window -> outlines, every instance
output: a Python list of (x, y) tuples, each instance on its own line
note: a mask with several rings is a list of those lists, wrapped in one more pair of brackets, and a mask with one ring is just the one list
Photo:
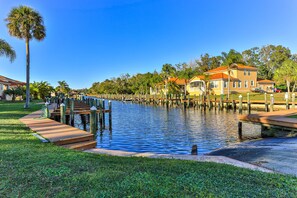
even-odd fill
[(228, 84), (228, 82), (226, 81), (224, 81), (224, 88), (227, 88)]
[(241, 88), (241, 81), (239, 81), (238, 84), (238, 88)]
[(3, 90), (3, 86), (4, 85), (0, 84), (0, 90)]
[(236, 83), (237, 82), (233, 81), (233, 88), (236, 88)]
[(248, 76), (250, 76), (250, 71), (248, 69)]
[(247, 88), (248, 88), (248, 81), (246, 80), (244, 84), (244, 87)]
[(255, 81), (251, 80), (251, 86), (254, 86), (254, 82)]
[(211, 81), (210, 84), (210, 88), (218, 88), (218, 81)]
[(246, 70), (244, 68), (244, 75), (246, 75)]

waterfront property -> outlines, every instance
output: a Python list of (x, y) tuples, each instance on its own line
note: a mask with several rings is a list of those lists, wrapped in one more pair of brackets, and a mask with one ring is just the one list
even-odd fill
[[(190, 95), (200, 94), (195, 91), (191, 91), (195, 88), (195, 84), (192, 84), (192, 82), (196, 82), (197, 80), (204, 81), (211, 94), (217, 94), (215, 95), (223, 94), (227, 94), (229, 89), (231, 93), (240, 93), (249, 92), (255, 88), (257, 84), (257, 68), (255, 67), (238, 64), (235, 64), (229, 67), (227, 66), (222, 66), (208, 71), (203, 74), (205, 75), (196, 76), (190, 80), (190, 84), (188, 88)], [(230, 77), (230, 86), (228, 83)]]
[(261, 89), (259, 90), (262, 90), (268, 92), (274, 92), (274, 88), (275, 82), (271, 80), (267, 80), (259, 79), (257, 81), (257, 87)]
[(19, 86), (24, 86), (25, 84), (25, 83), (20, 81), (11, 79), (4, 76), (0, 75), (0, 100), (4, 99), (7, 100), (12, 100), (12, 96), (5, 94), (4, 91), (9, 89), (18, 87)]
[(169, 77), (168, 79), (163, 81), (164, 82), (158, 83), (153, 89), (151, 86), (150, 91), (150, 95), (155, 95), (168, 94), (169, 92), (169, 90), (168, 85), (172, 83), (173, 84), (176, 86), (178, 92), (179, 91), (180, 93), (184, 93), (185, 89), (187, 86), (187, 81), (188, 80), (175, 77)]
[[(188, 80), (174, 77), (170, 77), (162, 82), (158, 84), (153, 88), (150, 89), (150, 95), (160, 95), (169, 93), (168, 85), (171, 83), (175, 84), (180, 92), (181, 93), (186, 93), (192, 95), (201, 95), (207, 93), (214, 95), (227, 94), (228, 90), (232, 93), (245, 93), (253, 91), (274, 92), (274, 81), (263, 79), (259, 79), (257, 76), (257, 68), (252, 66), (248, 66), (240, 64), (234, 64), (231, 66), (223, 66), (210, 70), (206, 72), (202, 75), (196, 76)], [(230, 79), (230, 85), (228, 84)]]

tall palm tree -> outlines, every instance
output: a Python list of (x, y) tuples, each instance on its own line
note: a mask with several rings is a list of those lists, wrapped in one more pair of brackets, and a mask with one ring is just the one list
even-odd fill
[(25, 108), (29, 108), (30, 96), (30, 51), (29, 42), (34, 38), (39, 41), (43, 40), (45, 38), (46, 34), (45, 28), (42, 16), (36, 11), (29, 7), (25, 6), (18, 6), (20, 7), (13, 8), (10, 12), (8, 16), (5, 20), (7, 21), (7, 25), (9, 32), (10, 35), (15, 37), (21, 39), (25, 40), (26, 46), (26, 101)]
[(16, 54), (12, 47), (4, 40), (2, 39), (0, 39), (0, 56), (5, 56), (10, 59), (11, 62), (14, 61), (15, 57), (16, 59)]
[(227, 68), (228, 74), (228, 95), (227, 100), (231, 99), (230, 98), (230, 80), (232, 69), (233, 69), (238, 66), (237, 65), (236, 63), (231, 63), (230, 65), (229, 63)]

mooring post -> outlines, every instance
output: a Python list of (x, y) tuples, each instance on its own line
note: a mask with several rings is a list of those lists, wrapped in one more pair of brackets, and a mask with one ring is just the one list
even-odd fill
[(109, 129), (111, 132), (112, 128), (112, 103), (109, 99), (108, 105), (109, 111)]
[(239, 112), (241, 115), (243, 107), (242, 106), (242, 95), (239, 95)]
[(217, 102), (216, 93), (214, 96), (214, 105), (216, 111), (217, 106)]
[(207, 104), (209, 109), (211, 109), (210, 99), (210, 95), (208, 93), (207, 98)]
[(105, 101), (103, 98), (102, 103), (102, 128), (105, 129)]
[(267, 113), (269, 108), (268, 107), (267, 97), (267, 93), (265, 91), (264, 95), (265, 105), (265, 110)]
[(247, 104), (248, 114), (252, 113), (251, 112), (251, 106), (250, 99), (250, 95), (251, 94), (247, 93)]
[(221, 94), (220, 97), (220, 110), (223, 110), (223, 106), (224, 108), (223, 103), (223, 94)]
[(64, 124), (66, 124), (66, 114), (65, 116), (66, 107), (64, 103), (63, 102), (60, 106), (60, 122)]
[(293, 93), (292, 96), (292, 109), (296, 108), (295, 107), (295, 93)]
[(285, 94), (286, 108), (288, 111), (289, 107), (289, 95), (287, 91)]
[(194, 145), (192, 146), (191, 155), (198, 155), (198, 146), (197, 145)]
[(45, 117), (48, 118), (50, 117), (49, 108), (49, 106), (48, 108), (49, 104), (47, 101), (45, 104)]
[(94, 106), (93, 105), (90, 109), (90, 131), (92, 134), (96, 134), (97, 130), (96, 122), (96, 118), (97, 108)]
[(71, 126), (74, 126), (74, 99), (72, 98), (70, 102), (70, 122)]
[(238, 122), (238, 136), (241, 141), (242, 139), (242, 122)]
[(273, 112), (274, 101), (274, 97), (272, 93), (270, 96), (270, 112)]

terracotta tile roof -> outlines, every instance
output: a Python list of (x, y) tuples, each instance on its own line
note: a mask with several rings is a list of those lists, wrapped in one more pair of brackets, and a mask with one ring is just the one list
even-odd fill
[(19, 81), (8, 78), (0, 75), (0, 83), (3, 84), (13, 86), (22, 86), (26, 84), (26, 83)]
[(262, 80), (258, 79), (257, 83), (262, 84), (274, 84), (275, 82), (271, 80), (266, 80), (268, 79)]
[(173, 77), (171, 78), (170, 79), (169, 77), (168, 82), (174, 82), (178, 85), (186, 85), (187, 83), (186, 84), (186, 79), (181, 79)]
[[(223, 73), (214, 73), (216, 74), (209, 75), (209, 79), (211, 80), (224, 79), (224, 80), (228, 79), (228, 75), (227, 75)], [(196, 77), (202, 80), (206, 79), (205, 78), (205, 76), (201, 75)], [(238, 79), (231, 76), (230, 75), (230, 80), (238, 80)]]
[[(215, 73), (225, 71), (228, 69), (228, 66), (220, 66), (220, 67), (210, 70), (204, 73)], [(256, 67), (248, 66), (240, 64), (237, 64), (237, 68), (243, 70), (241, 69), (254, 70), (256, 71), (257, 69)]]

